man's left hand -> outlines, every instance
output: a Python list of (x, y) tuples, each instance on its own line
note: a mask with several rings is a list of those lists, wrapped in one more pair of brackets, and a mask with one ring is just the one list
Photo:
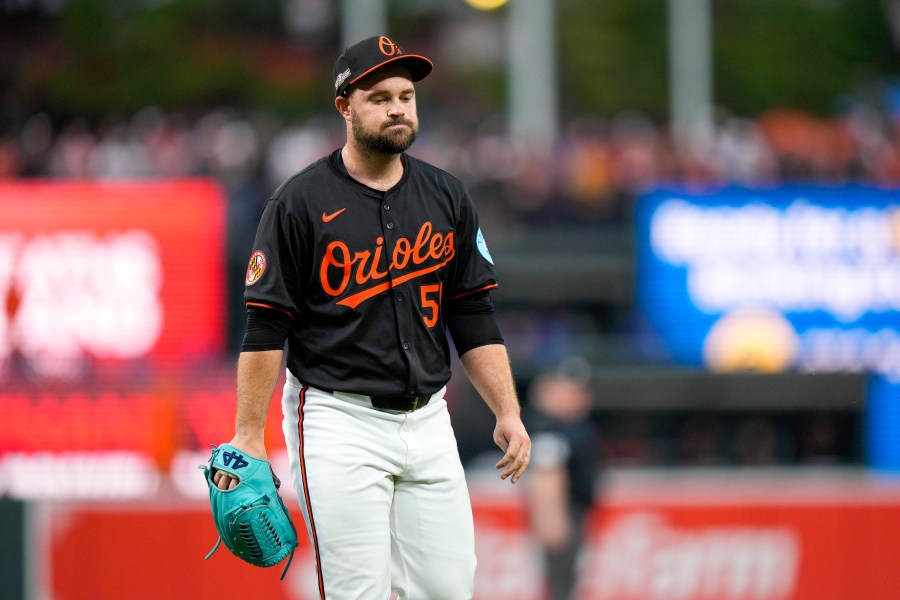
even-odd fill
[(494, 467), (498, 469), (503, 469), (499, 477), (504, 480), (510, 478), (511, 483), (515, 484), (527, 468), (530, 461), (531, 441), (529, 436), (520, 417), (516, 416), (498, 418), (493, 437), (495, 442), (505, 453), (502, 459)]

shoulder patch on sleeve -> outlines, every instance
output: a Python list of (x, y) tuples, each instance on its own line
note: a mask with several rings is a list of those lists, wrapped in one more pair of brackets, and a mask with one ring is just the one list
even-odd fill
[(480, 254), (492, 265), (494, 264), (492, 257), (488, 249), (481, 229), (479, 228), (477, 232), (476, 241), (476, 245), (478, 249)]
[(253, 285), (260, 279), (264, 272), (267, 264), (266, 258), (263, 252), (257, 249), (251, 256), (248, 266), (245, 282), (247, 286)]

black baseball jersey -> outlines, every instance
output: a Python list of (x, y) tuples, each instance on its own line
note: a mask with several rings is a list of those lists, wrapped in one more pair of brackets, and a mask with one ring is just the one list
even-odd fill
[(247, 274), (244, 298), (249, 306), (263, 306), (287, 312), (293, 321), (288, 341), (287, 368), (303, 382), (322, 389), (373, 395), (425, 395), (439, 390), (450, 379), (450, 351), (444, 323), (442, 305), (497, 286), (496, 275), (468, 193), (458, 178), (403, 153), (403, 178), (386, 193), (367, 187), (348, 175), (339, 149), (286, 181), (267, 202), (259, 226)]

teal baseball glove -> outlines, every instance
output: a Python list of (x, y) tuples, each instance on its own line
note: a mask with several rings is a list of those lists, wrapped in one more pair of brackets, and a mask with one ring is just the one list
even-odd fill
[[(280, 483), (268, 461), (258, 460), (227, 444), (213, 448), (208, 467), (201, 464), (209, 490), (213, 519), (220, 538), (205, 559), (209, 559), (223, 541), (228, 549), (237, 557), (255, 566), (264, 567), (274, 566), (290, 555), (290, 559), (284, 569), (281, 579), (285, 576), (293, 558), (294, 551), (298, 544), (296, 531), (287, 509), (278, 492)], [(219, 490), (213, 480), (214, 474), (218, 469), (238, 479), (240, 483), (232, 490)]]

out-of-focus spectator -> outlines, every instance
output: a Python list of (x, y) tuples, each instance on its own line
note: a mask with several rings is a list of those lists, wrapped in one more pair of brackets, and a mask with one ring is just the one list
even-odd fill
[(613, 172), (617, 188), (622, 192), (631, 195), (637, 195), (660, 181), (662, 160), (661, 154), (664, 150), (659, 130), (648, 117), (637, 111), (627, 111), (614, 117), (610, 123), (611, 139), (614, 154), (613, 163)]
[(189, 120), (181, 114), (167, 115), (155, 108), (149, 108), (136, 115), (133, 124), (133, 128), (140, 142), (144, 146), (151, 173), (163, 177), (184, 177), (196, 174), (199, 168), (198, 160), (192, 143)]
[(306, 165), (310, 164), (336, 147), (338, 143), (334, 136), (323, 126), (316, 123), (298, 124), (285, 127), (276, 133), (269, 147), (265, 161), (268, 181), (278, 185), (293, 175)]
[(114, 119), (102, 125), (98, 141), (90, 151), (87, 161), (87, 170), (90, 177), (100, 179), (145, 178), (153, 175), (145, 149), (144, 145), (132, 135), (126, 123)]
[(85, 122), (75, 121), (66, 126), (59, 135), (50, 149), (47, 159), (49, 167), (41, 170), (50, 177), (63, 178), (86, 178), (90, 176), (89, 165), (91, 154), (97, 142), (95, 136)]
[(531, 472), (526, 485), (526, 504), (533, 533), (543, 554), (549, 600), (571, 600), (577, 580), (577, 562), (583, 541), (586, 515), (594, 504), (600, 460), (597, 430), (591, 415), (592, 401), (584, 366), (576, 370), (565, 364), (560, 369), (540, 375), (530, 387), (525, 418), (532, 436)]
[(712, 155), (717, 164), (717, 169), (730, 184), (751, 184), (776, 180), (777, 164), (763, 132), (755, 122), (749, 119), (737, 117), (729, 117), (717, 130), (714, 137)]
[(618, 197), (614, 188), (613, 154), (608, 137), (605, 124), (600, 118), (585, 117), (574, 120), (565, 127), (560, 144), (561, 159), (560, 172), (560, 192), (571, 201), (578, 212), (604, 216), (614, 214), (618, 208), (617, 201)]

